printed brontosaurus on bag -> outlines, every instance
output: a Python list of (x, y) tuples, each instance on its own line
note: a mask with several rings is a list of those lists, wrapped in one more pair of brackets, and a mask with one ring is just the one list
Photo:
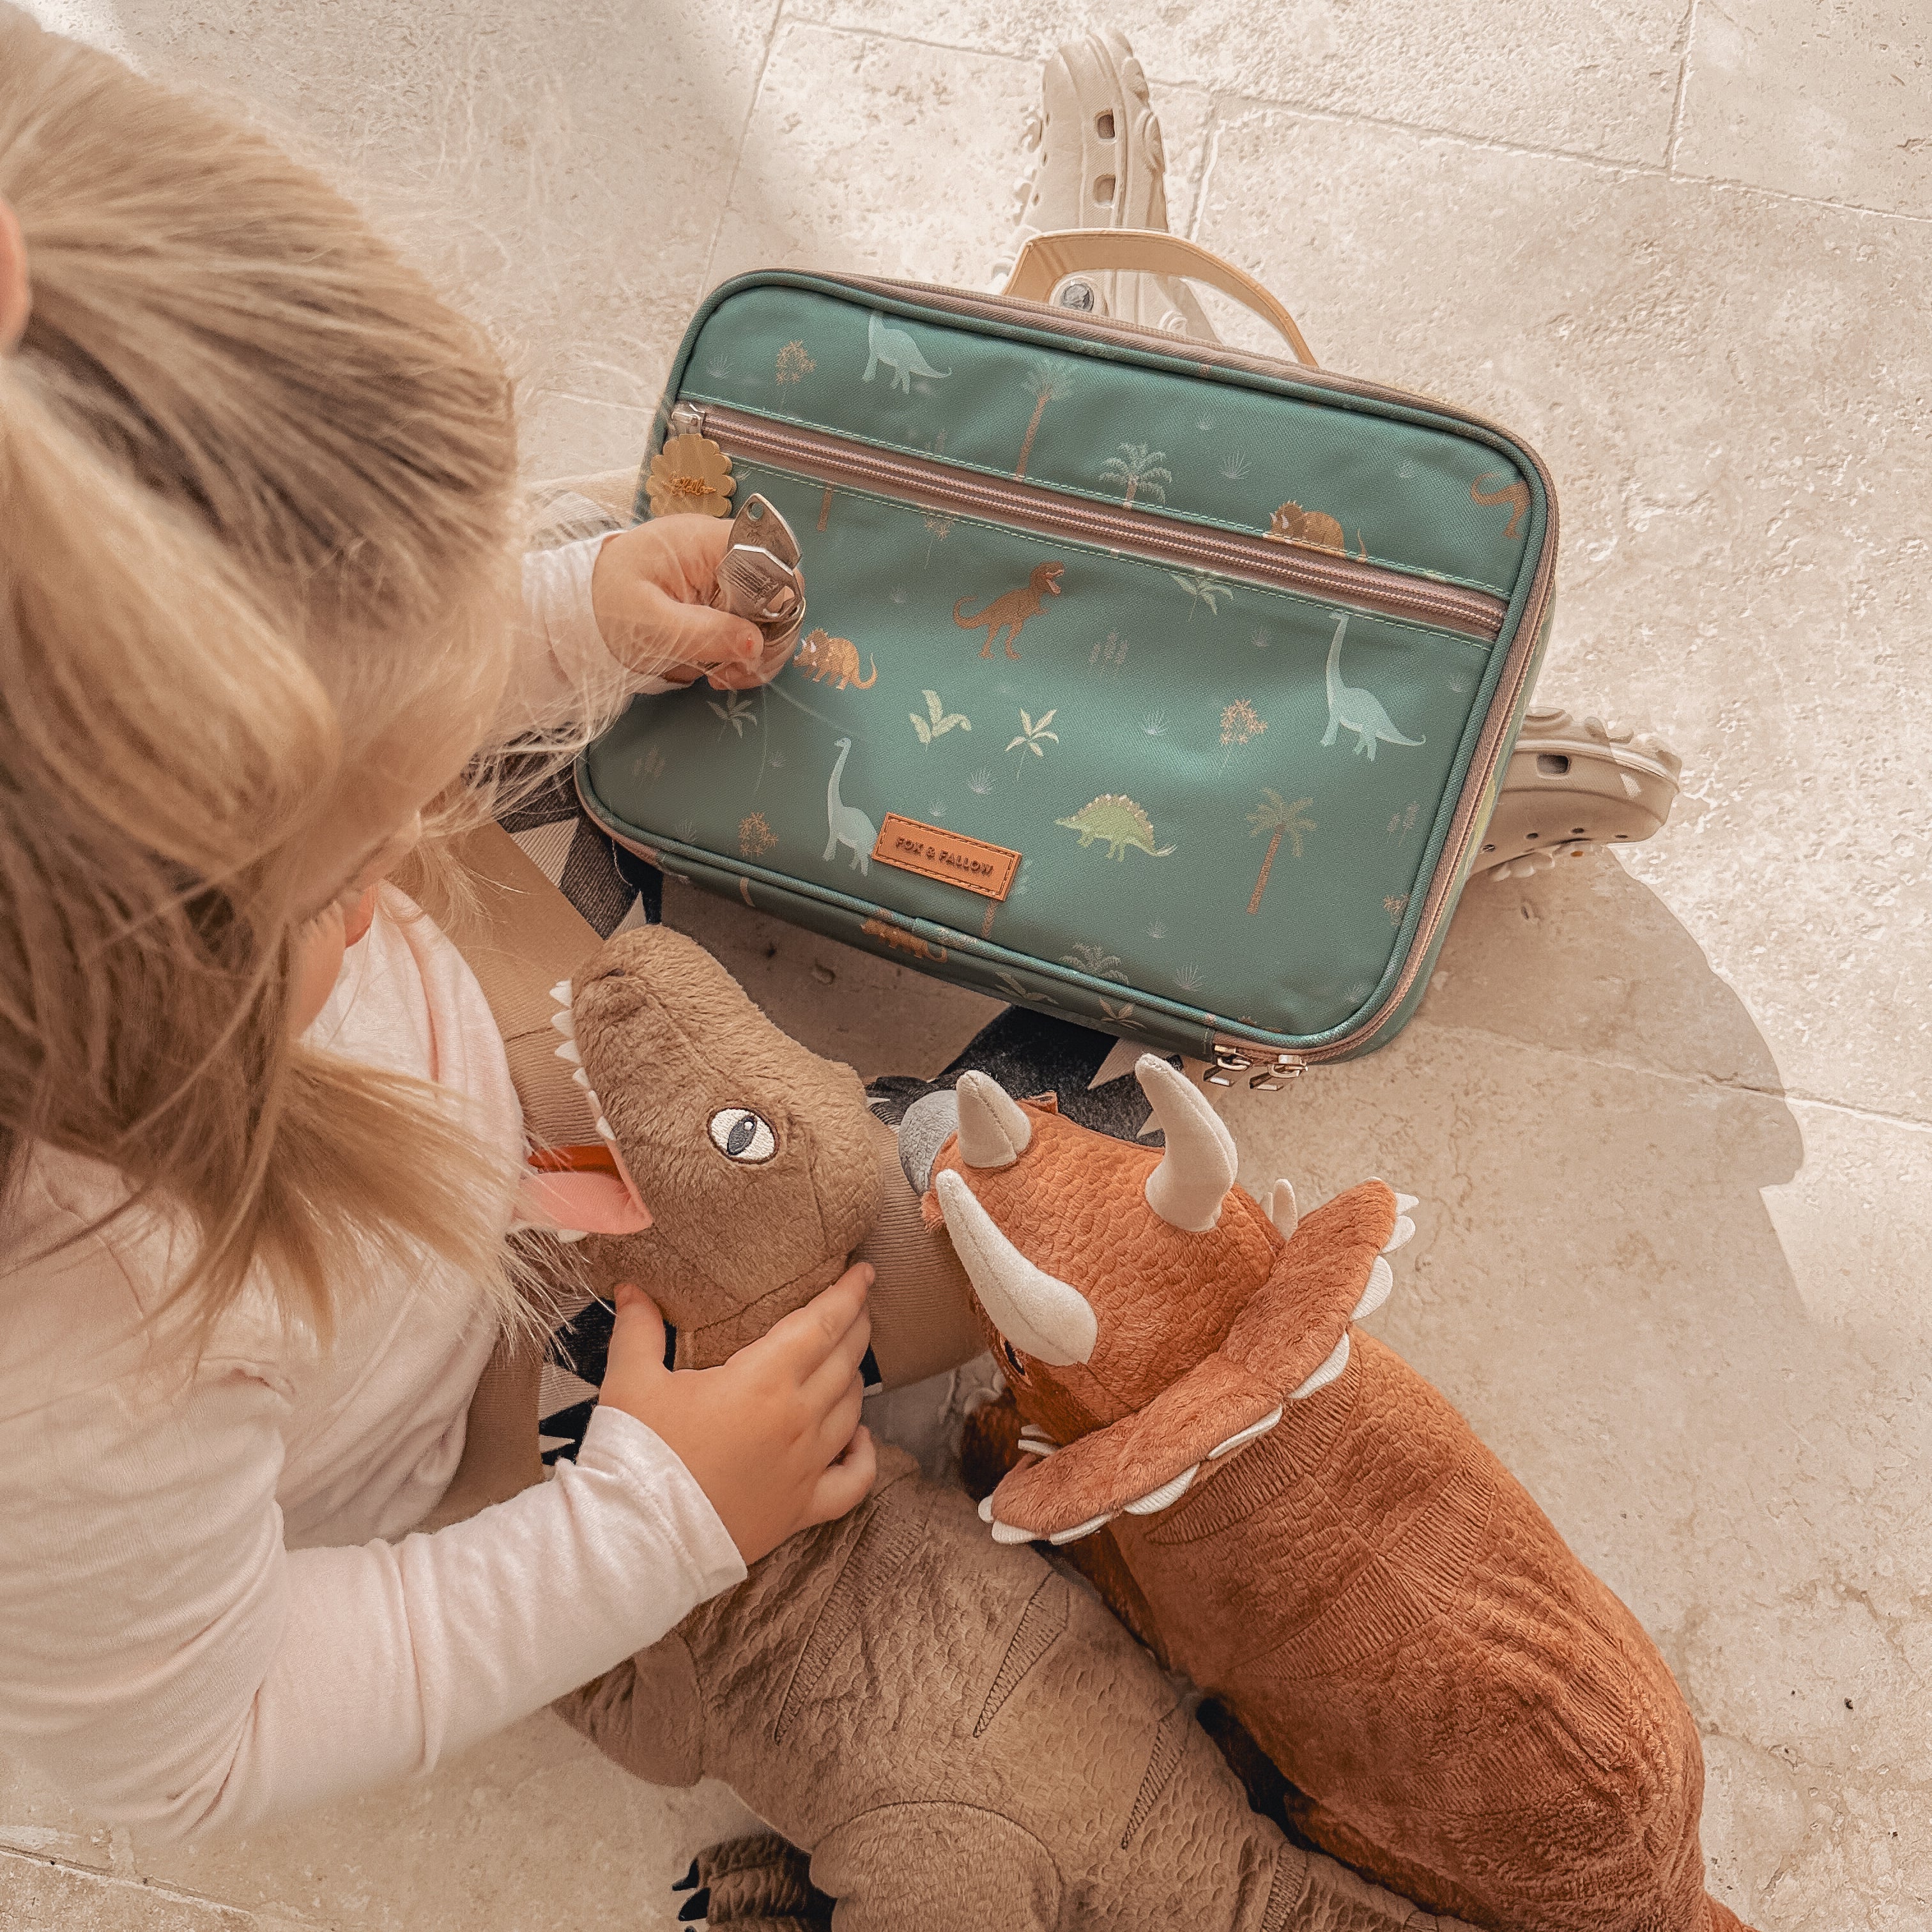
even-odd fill
[(1088, 1570), (1166, 1660), (1224, 1700), (1299, 1792), (1293, 1821), (1310, 1839), (1390, 1886), (1502, 1932), (1730, 1932), (1738, 1922), (1705, 1892), (1698, 1831), (1703, 1772), (1696, 1729), (1665, 1663), (1629, 1610), (1570, 1552), (1546, 1517), (1438, 1390), (1354, 1324), (1384, 1299), (1394, 1280), (1387, 1255), (1414, 1233), (1408, 1200), (1370, 1180), (1298, 1220), (1292, 1187), (1278, 1182), (1266, 1207), (1235, 1185), (1236, 1147), (1202, 1093), (1168, 1062), (1148, 1055), (1136, 1070), (1166, 1143), (1159, 1151), (1099, 1136), (1060, 1116), (1052, 1098), (1022, 1103), (975, 1072), (958, 1081), (957, 1130), (933, 1162), (926, 1212), (950, 1229), (1024, 1422), (1018, 1462), (981, 1506), (998, 1541), (1109, 1540)]

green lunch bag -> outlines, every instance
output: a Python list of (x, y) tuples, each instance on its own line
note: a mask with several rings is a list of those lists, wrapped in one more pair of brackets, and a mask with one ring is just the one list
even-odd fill
[[(1001, 296), (851, 276), (760, 272), (722, 286), (692, 322), (673, 366), (639, 501), (728, 510), (756, 490), (796, 533), (807, 603), (796, 654), (767, 687), (640, 698), (579, 760), (586, 808), (618, 841), (674, 875), (982, 992), (1214, 1062), (1210, 1079), (1262, 1086), (1385, 1042), (1414, 1010), (1487, 823), (1550, 626), (1558, 517), (1550, 478), (1533, 451), (1504, 430), (1441, 403), (1316, 370), (1286, 311), (1238, 268), (1166, 234), (1093, 231), (1035, 237)], [(1302, 360), (1275, 360), (1088, 316), (1046, 301), (1074, 274), (1114, 269), (1187, 276), (1221, 288), (1273, 321)]]

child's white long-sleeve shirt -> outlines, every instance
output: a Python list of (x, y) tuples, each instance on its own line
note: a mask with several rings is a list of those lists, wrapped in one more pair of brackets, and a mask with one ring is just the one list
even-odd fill
[[(644, 1424), (600, 1408), (575, 1465), (517, 1498), (434, 1534), (407, 1534), (442, 1496), (461, 1455), (466, 1408), (493, 1340), (463, 1282), (399, 1270), (372, 1281), (328, 1354), (284, 1333), (263, 1299), (245, 1297), (192, 1372), (158, 1354), (145, 1318), (181, 1262), (180, 1234), (158, 1215), (138, 1212), (83, 1234), (125, 1191), (110, 1168), (43, 1150), (0, 1226), (0, 1750), (33, 1763), (98, 1814), (171, 1835), (238, 1825), (422, 1770), (613, 1665), (745, 1574), (730, 1536), (684, 1466)], [(347, 1055), (435, 1080), (464, 1096), (481, 1131), (520, 1152), (521, 1117), (500, 1040), (475, 977), (434, 926), (388, 889), (374, 926), (350, 956), (310, 1040)], [(526, 644), (507, 704), (523, 716), (552, 720), (622, 686), (649, 688), (605, 654), (588, 602), (596, 541), (530, 560)]]

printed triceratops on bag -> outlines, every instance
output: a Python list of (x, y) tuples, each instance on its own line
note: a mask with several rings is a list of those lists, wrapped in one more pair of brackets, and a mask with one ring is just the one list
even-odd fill
[(925, 1211), (949, 1228), (1024, 1420), (1018, 1461), (981, 1506), (997, 1541), (1106, 1540), (1089, 1571), (1168, 1662), (1226, 1702), (1292, 1784), (1298, 1828), (1334, 1855), (1431, 1906), (1508, 1932), (1729, 1932), (1738, 1922), (1705, 1892), (1698, 1831), (1703, 1772), (1696, 1729), (1664, 1662), (1632, 1614), (1571, 1552), (1541, 1511), (1442, 1395), (1391, 1352), (1351, 1326), (1384, 1300), (1394, 1280), (1387, 1254), (1413, 1234), (1408, 1202), (1376, 1180), (1352, 1188), (1300, 1220), (1286, 1182), (1263, 1204), (1236, 1186), (1235, 1143), (1199, 1090), (1170, 1064), (1148, 1055), (1136, 1070), (1166, 1141), (1161, 1151), (1108, 1139), (970, 1072), (958, 1083), (958, 1130), (933, 1160)]

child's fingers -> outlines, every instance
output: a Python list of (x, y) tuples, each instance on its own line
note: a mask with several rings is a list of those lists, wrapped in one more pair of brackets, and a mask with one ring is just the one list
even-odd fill
[(614, 1292), (615, 1312), (601, 1398), (610, 1400), (624, 1406), (642, 1384), (664, 1372), (665, 1330), (662, 1316), (654, 1302), (633, 1284), (621, 1283)]
[(874, 1274), (869, 1264), (859, 1263), (802, 1307), (785, 1316), (769, 1331), (766, 1340), (801, 1383), (839, 1346), (862, 1310)]
[(827, 1522), (848, 1513), (868, 1494), (877, 1474), (876, 1449), (869, 1431), (862, 1426), (856, 1430), (843, 1455), (823, 1472), (814, 1486), (801, 1526)]
[(636, 670), (656, 674), (691, 668), (704, 670), (754, 668), (765, 649), (763, 634), (746, 619), (712, 608), (707, 603), (680, 602), (652, 584), (635, 586), (630, 607), (615, 626), (619, 635), (608, 640), (614, 653)]
[(870, 1344), (872, 1324), (869, 1312), (862, 1310), (824, 1360), (805, 1376), (800, 1384), (800, 1396), (809, 1410), (825, 1410), (841, 1399), (847, 1386), (854, 1381)]
[(850, 1443), (860, 1424), (864, 1395), (863, 1383), (855, 1372), (828, 1408), (815, 1431), (815, 1443), (819, 1453), (828, 1462), (841, 1454)]
[(790, 645), (766, 653), (760, 660), (712, 668), (705, 674), (714, 688), (722, 690), (747, 690), (756, 688), (771, 682), (789, 662)]
[(657, 580), (681, 586), (685, 597), (702, 602), (709, 598), (718, 566), (730, 543), (733, 518), (684, 514), (652, 519), (635, 528), (638, 547), (642, 568)]

